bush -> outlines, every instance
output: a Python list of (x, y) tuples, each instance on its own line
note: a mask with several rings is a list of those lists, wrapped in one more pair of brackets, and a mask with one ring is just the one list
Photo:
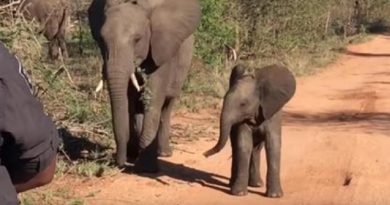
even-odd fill
[(195, 54), (198, 58), (202, 59), (204, 64), (211, 66), (216, 66), (222, 63), (224, 58), (223, 51), (225, 45), (230, 45), (234, 40), (234, 34), (233, 23), (228, 20), (228, 16), (226, 14), (229, 8), (228, 5), (229, 0), (221, 0), (217, 1), (213, 0), (200, 0), (201, 5), (202, 9), (202, 17), (201, 22), (195, 34), (196, 38), (195, 50)]
[[(226, 64), (225, 44), (233, 47), (238, 51), (240, 58), (250, 64), (258, 66), (278, 62), (286, 65), (294, 72), (299, 75), (313, 73), (316, 67), (325, 65), (333, 60), (337, 55), (336, 51), (352, 42), (354, 38), (364, 35), (366, 31), (380, 30), (386, 27), (390, 21), (390, 1), (386, 0), (331, 0), (327, 1), (319, 0), (234, 0), (230, 1), (224, 0), (217, 1), (211, 0), (201, 0), (203, 15), (201, 23), (196, 33), (196, 57), (203, 63), (196, 63), (196, 68), (192, 69), (190, 76), (185, 87), (185, 92), (205, 94), (216, 96), (222, 96), (220, 87), (226, 87), (227, 76), (226, 72), (230, 72), (230, 63)], [(227, 64), (228, 68), (223, 69)], [(203, 64), (203, 68), (198, 66)]]

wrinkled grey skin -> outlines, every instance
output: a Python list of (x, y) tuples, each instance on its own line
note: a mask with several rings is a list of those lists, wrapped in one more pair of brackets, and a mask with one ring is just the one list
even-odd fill
[(66, 58), (68, 57), (68, 53), (65, 39), (66, 29), (68, 25), (69, 17), (69, 9), (67, 3), (63, 0), (25, 0), (19, 5), (18, 9), (18, 13), (23, 15), (26, 19), (31, 20), (34, 18), (39, 22), (41, 27), (39, 32), (44, 34), (44, 36), (48, 39), (49, 43), (49, 57), (52, 59), (59, 59), (61, 51), (63, 57)]
[(260, 176), (260, 151), (265, 144), (267, 167), (268, 167), (266, 181), (266, 195), (269, 197), (281, 197), (283, 193), (280, 182), (281, 128), (281, 108), (291, 99), (295, 92), (296, 85), (294, 76), (287, 68), (277, 65), (268, 66), (258, 70), (254, 74), (245, 74), (245, 68), (239, 65), (233, 69), (230, 79), (230, 84), (229, 89), (224, 99), (220, 122), (220, 136), (216, 146), (203, 154), (207, 157), (213, 155), (220, 151), (226, 143), (230, 134), (232, 149), (232, 166), (230, 184), (232, 195), (247, 195), (247, 186), (258, 187), (262, 186), (263, 182)]
[[(91, 30), (92, 35), (99, 45), (103, 59), (103, 79), (107, 81), (111, 104), (114, 132), (117, 148), (116, 161), (119, 166), (123, 166), (129, 157), (134, 158), (139, 154), (136, 164), (136, 170), (140, 172), (158, 172), (157, 155), (157, 150), (161, 155), (168, 156), (172, 153), (169, 144), (169, 135), (170, 115), (175, 98), (179, 95), (182, 86), (191, 64), (194, 39), (192, 35), (200, 21), (200, 7), (197, 0), (143, 0), (122, 2), (113, 0), (94, 0), (88, 11)], [(136, 71), (136, 67), (141, 67), (148, 78), (144, 89), (138, 92), (130, 79), (132, 74), (136, 74), (140, 85), (145, 83)], [(146, 92), (148, 99), (146, 103), (142, 102), (141, 97)]]

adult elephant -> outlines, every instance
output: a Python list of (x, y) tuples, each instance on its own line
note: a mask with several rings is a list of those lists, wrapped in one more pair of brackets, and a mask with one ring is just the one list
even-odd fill
[[(157, 152), (163, 155), (170, 155), (171, 151), (169, 147), (169, 133), (170, 115), (174, 99), (178, 96), (191, 64), (194, 39), (192, 35), (200, 21), (201, 12), (198, 0), (143, 0), (122, 2), (113, 0), (94, 0), (88, 11), (91, 31), (101, 50), (103, 61), (103, 79), (107, 80), (111, 104), (114, 133), (117, 147), (116, 156), (116, 161), (119, 166), (123, 166), (129, 157), (136, 157), (139, 148), (140, 152), (135, 167), (138, 172), (158, 172)], [(144, 84), (142, 89), (138, 84)]]
[(67, 47), (65, 37), (67, 28), (69, 21), (69, 6), (67, 0), (25, 0), (18, 6), (17, 13), (22, 15), (29, 20), (36, 19), (38, 23), (39, 21), (40, 27), (39, 33), (43, 33), (49, 42), (49, 57), (52, 59), (59, 59), (61, 51), (61, 55), (65, 58), (68, 58), (68, 54)]
[(268, 66), (258, 70), (253, 73), (247, 72), (247, 69), (240, 65), (234, 67), (231, 74), (229, 89), (225, 96), (220, 121), (220, 136), (216, 146), (203, 154), (207, 157), (213, 155), (220, 151), (225, 145), (230, 135), (233, 154), (232, 155), (232, 172), (230, 180), (231, 192), (234, 195), (247, 195), (247, 186), (258, 187), (264, 185), (260, 175), (260, 152), (265, 143), (267, 166), (267, 188), (266, 195), (270, 197), (281, 197), (283, 194), (280, 182), (280, 162), (281, 140), (281, 108), (291, 99), (295, 92), (296, 84), (294, 76), (287, 68), (277, 65)]

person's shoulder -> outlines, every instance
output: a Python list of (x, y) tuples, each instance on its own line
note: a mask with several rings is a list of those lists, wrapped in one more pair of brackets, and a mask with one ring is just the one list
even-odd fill
[(6, 47), (1, 41), (0, 44), (0, 57), (7, 56), (11, 55), (9, 51)]
[(7, 68), (11, 65), (16, 63), (17, 61), (15, 55), (12, 54), (1, 41), (0, 43), (0, 63), (1, 61), (0, 68), (0, 72), (4, 73)]

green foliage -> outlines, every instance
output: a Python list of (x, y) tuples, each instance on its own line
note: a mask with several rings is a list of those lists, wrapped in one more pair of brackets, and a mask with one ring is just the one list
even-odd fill
[(76, 174), (87, 177), (100, 177), (110, 168), (107, 163), (103, 164), (100, 164), (93, 161), (87, 161), (82, 163), (76, 167)]
[(223, 61), (224, 57), (223, 49), (225, 45), (231, 45), (234, 41), (234, 27), (231, 21), (227, 21), (226, 12), (228, 12), (228, 0), (200, 0), (202, 8), (202, 17), (201, 22), (195, 34), (196, 39), (195, 50), (195, 55), (199, 58), (203, 60), (205, 64), (213, 66), (219, 65)]
[[(335, 59), (342, 48), (355, 41), (354, 39), (361, 39), (367, 31), (381, 30), (390, 24), (390, 1), (386, 0), (330, 0), (326, 1), (320, 0), (237, 0), (227, 1), (201, 0), (203, 16), (201, 23), (196, 33), (196, 57), (192, 68), (184, 86), (184, 94), (181, 104), (188, 108), (199, 107), (190, 104), (194, 102), (199, 103), (194, 95), (222, 97), (226, 89), (228, 77), (233, 63), (226, 61), (225, 45), (229, 45), (237, 50), (241, 60), (246, 61), (250, 64), (258, 67), (273, 63), (281, 63), (287, 65), (296, 75), (305, 75), (314, 73), (318, 68), (326, 65)], [(209, 103), (202, 102), (206, 107)]]
[(234, 16), (240, 23), (240, 34), (236, 37), (240, 39), (240, 47), (244, 53), (250, 53), (258, 57), (275, 57), (283, 53), (287, 53), (295, 49), (302, 49), (310, 52), (318, 46), (324, 41), (335, 36), (342, 38), (353, 35), (365, 30), (364, 28), (375, 19), (389, 20), (389, 15), (379, 15), (371, 13), (381, 8), (382, 12), (374, 12), (382, 14), (386, 11), (383, 7), (390, 9), (390, 2), (381, 0), (330, 0), (328, 1), (316, 0), (235, 0), (234, 2), (238, 9)]
[(35, 203), (31, 202), (34, 200), (30, 198), (32, 197), (26, 196), (23, 197), (21, 197), (21, 205), (32, 205)]

